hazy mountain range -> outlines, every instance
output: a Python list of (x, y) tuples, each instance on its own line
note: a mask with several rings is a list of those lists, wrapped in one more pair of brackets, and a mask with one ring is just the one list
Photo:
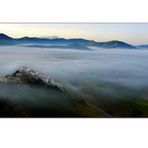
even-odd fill
[(69, 39), (61, 38), (49, 38), (31, 37), (13, 38), (6, 35), (7, 34), (0, 33), (0, 45), (23, 45), (31, 47), (44, 48), (71, 48), (82, 49), (89, 50), (90, 45), (91, 46), (93, 47), (110, 48), (126, 48), (131, 49), (144, 48), (148, 48), (148, 45), (142, 45), (136, 46), (126, 43), (122, 41), (115, 40), (104, 42), (97, 42), (93, 40), (88, 40), (81, 38), (73, 38)]

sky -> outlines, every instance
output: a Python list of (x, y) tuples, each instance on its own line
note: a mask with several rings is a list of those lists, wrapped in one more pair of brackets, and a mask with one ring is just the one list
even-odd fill
[(25, 36), (36, 37), (47, 37), (54, 36), (66, 38), (83, 38), (91, 40), (100, 41), (120, 40), (134, 45), (144, 44), (148, 44), (148, 23), (131, 23), (133, 24), (127, 23), (120, 23), (122, 24), (116, 23), (105, 23), (107, 24), (99, 23), (73, 23), (68, 23), (64, 24), (64, 23), (55, 24), (51, 23), (52, 24), (42, 23), (32, 24), (28, 23), (30, 24), (0, 24), (0, 33), (4, 33), (12, 37), (17, 38)]

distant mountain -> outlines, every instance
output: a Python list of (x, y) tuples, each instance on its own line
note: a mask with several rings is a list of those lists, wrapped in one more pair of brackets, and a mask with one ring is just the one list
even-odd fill
[(2, 33), (0, 33), (0, 45), (12, 45), (16, 44), (15, 41), (16, 40)]
[[(45, 48), (45, 47), (52, 48), (71, 48), (82, 49), (86, 49), (88, 50), (90, 46), (93, 46), (103, 48), (109, 48), (107, 49), (116, 48), (121, 48), (136, 49), (136, 47), (134, 46), (121, 41), (116, 40), (104, 42), (97, 42), (93, 40), (88, 40), (80, 38), (73, 38), (69, 39), (61, 38), (48, 38), (30, 37), (24, 37), (16, 39), (10, 37), (2, 33), (0, 33), (0, 45), (8, 45), (25, 44), (33, 44), (32, 47), (41, 47), (41, 46)], [(47, 44), (48, 45), (43, 45), (43, 44)]]
[(136, 47), (134, 46), (121, 41), (115, 40), (111, 41), (105, 42), (96, 42), (92, 45), (99, 47), (106, 48), (125, 48), (132, 49), (136, 49)]
[(148, 45), (138, 45), (140, 46), (136, 46), (139, 48), (148, 49)]
[(2, 33), (0, 33), (0, 40), (9, 40), (14, 39)]

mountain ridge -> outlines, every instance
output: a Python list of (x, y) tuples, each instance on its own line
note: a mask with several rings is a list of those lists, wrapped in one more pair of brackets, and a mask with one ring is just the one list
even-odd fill
[(93, 40), (89, 40), (81, 38), (72, 38), (68, 39), (62, 38), (49, 38), (33, 37), (29, 37), (27, 36), (19, 38), (14, 38), (10, 37), (7, 35), (3, 33), (0, 33), (0, 45), (8, 45), (25, 44), (50, 44), (57, 45), (63, 47), (64, 44), (66, 48), (67, 47), (72, 48), (70, 47), (76, 48), (74, 47), (79, 48), (88, 49), (88, 46), (93, 46), (98, 47), (111, 49), (112, 48), (121, 48), (136, 49), (137, 47), (122, 41), (117, 40), (113, 40), (104, 42), (98, 42)]
[(148, 48), (148, 44), (144, 44), (146, 45), (138, 45), (137, 48), (144, 48), (142, 49)]
[(3, 40), (12, 39), (14, 39), (9, 36), (3, 33), (0, 33), (0, 40)]

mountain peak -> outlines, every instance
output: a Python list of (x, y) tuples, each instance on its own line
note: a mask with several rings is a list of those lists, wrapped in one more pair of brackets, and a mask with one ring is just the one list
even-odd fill
[(117, 47), (122, 48), (126, 48), (135, 49), (136, 47), (127, 43), (126, 43), (122, 41), (116, 40), (111, 40), (113, 41), (109, 41), (104, 44), (104, 47), (113, 48), (119, 48)]
[(0, 39), (12, 39), (12, 38), (3, 33), (0, 33)]

